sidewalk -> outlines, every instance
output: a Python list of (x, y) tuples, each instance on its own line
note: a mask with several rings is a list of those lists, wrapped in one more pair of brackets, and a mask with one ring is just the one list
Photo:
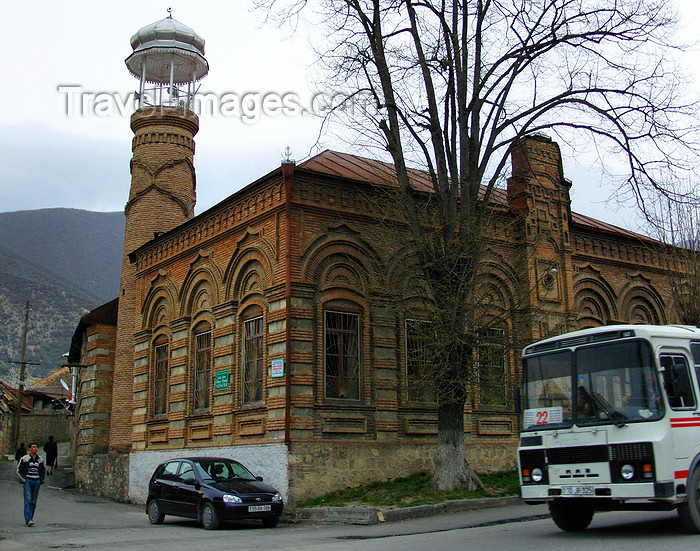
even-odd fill
[(432, 517), (467, 511), (484, 511), (489, 510), (488, 514), (481, 514), (480, 518), (488, 517), (485, 524), (498, 524), (506, 522), (515, 522), (549, 517), (546, 505), (534, 506), (527, 505), (517, 496), (510, 497), (473, 499), (465, 500), (454, 500), (432, 505), (425, 505), (385, 510), (374, 508), (352, 507), (326, 507), (303, 509), (296, 509), (288, 514), (283, 515), (283, 521), (292, 522), (307, 522), (327, 524), (345, 524), (370, 525), (402, 521), (427, 517)]
[[(549, 517), (546, 505), (534, 506), (525, 505), (519, 497), (509, 497), (454, 500), (432, 505), (424, 505), (386, 510), (369, 507), (323, 507), (303, 509), (295, 509), (282, 515), (282, 522), (343, 525), (376, 525), (430, 517), (445, 517), (451, 514), (472, 511), (473, 526), (518, 522)], [(58, 443), (59, 448), (58, 467), (54, 469), (54, 474), (46, 477), (46, 484), (49, 488), (65, 490), (75, 489), (75, 480), (72, 462), (69, 457), (69, 443)]]

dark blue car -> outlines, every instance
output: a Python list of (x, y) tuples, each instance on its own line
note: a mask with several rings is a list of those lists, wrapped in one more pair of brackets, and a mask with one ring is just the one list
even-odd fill
[(151, 477), (146, 509), (150, 522), (154, 524), (162, 523), (165, 515), (170, 515), (197, 519), (205, 529), (216, 529), (222, 520), (261, 519), (264, 527), (273, 527), (277, 525), (283, 508), (282, 496), (276, 489), (262, 482), (262, 477), (256, 477), (242, 464), (231, 459), (214, 457), (192, 457), (188, 458), (171, 459), (160, 464)]

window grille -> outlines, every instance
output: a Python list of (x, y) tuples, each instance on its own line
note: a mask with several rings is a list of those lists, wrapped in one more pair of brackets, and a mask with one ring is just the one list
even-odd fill
[(407, 397), (408, 401), (415, 402), (434, 402), (434, 397), (429, 370), (427, 347), (429, 340), (431, 323), (427, 321), (406, 319), (405, 324), (406, 379)]
[(192, 411), (208, 409), (210, 404), (210, 376), (211, 354), (211, 331), (209, 330), (195, 334), (195, 353), (193, 375), (192, 400)]
[(244, 333), (243, 354), (244, 358), (243, 381), (243, 402), (246, 403), (262, 401), (263, 397), (263, 317), (257, 317), (244, 322)]
[(498, 328), (487, 328), (479, 331), (476, 350), (477, 376), (477, 392), (479, 404), (483, 406), (505, 406), (510, 405), (512, 400), (511, 391), (511, 380), (508, 367), (508, 352), (505, 342), (505, 330)]
[(355, 314), (339, 312), (327, 311), (324, 314), (324, 331), (325, 393), (327, 398), (334, 398), (360, 400), (359, 336), (359, 316)]
[(168, 373), (168, 357), (169, 345), (166, 343), (156, 344), (154, 351), (154, 364), (152, 404), (152, 416), (167, 414), (167, 395)]

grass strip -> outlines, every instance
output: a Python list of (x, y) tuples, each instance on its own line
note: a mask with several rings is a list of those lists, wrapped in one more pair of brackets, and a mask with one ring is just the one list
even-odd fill
[(499, 497), (517, 495), (519, 482), (517, 471), (504, 471), (479, 475), (486, 490), (469, 491), (463, 488), (450, 491), (437, 491), (432, 488), (430, 473), (420, 472), (388, 481), (373, 482), (363, 486), (335, 491), (300, 503), (298, 507), (304, 508), (323, 507), (366, 506), (381, 508), (396, 508), (441, 503), (449, 500), (472, 499), (488, 497)]

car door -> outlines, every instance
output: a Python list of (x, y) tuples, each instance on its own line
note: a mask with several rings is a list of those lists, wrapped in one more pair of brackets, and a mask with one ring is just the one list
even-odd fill
[(197, 518), (198, 514), (198, 506), (200, 499), (200, 487), (195, 474), (193, 466), (189, 461), (182, 461), (178, 474), (176, 488), (176, 499), (177, 514), (183, 516), (193, 518)]
[(163, 514), (176, 514), (177, 508), (177, 497), (178, 487), (177, 474), (180, 467), (180, 461), (170, 461), (164, 465), (163, 469), (156, 472), (156, 476), (153, 485), (153, 492), (155, 496), (159, 501)]

